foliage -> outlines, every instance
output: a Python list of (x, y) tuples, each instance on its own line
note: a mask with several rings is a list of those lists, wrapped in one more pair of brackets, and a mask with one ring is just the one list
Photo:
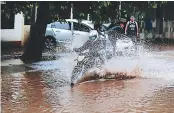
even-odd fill
[[(119, 6), (120, 2), (116, 1), (58, 1), (49, 1), (51, 2), (47, 2), (50, 6), (50, 17), (51, 21), (59, 20), (63, 19), (68, 18), (70, 17), (71, 5), (72, 3), (74, 7), (74, 18), (81, 19), (86, 19), (88, 14), (90, 14), (91, 20), (98, 22), (101, 22), (108, 21), (110, 17), (111, 20), (117, 20), (119, 17)], [(125, 16), (127, 13), (127, 16), (134, 15), (140, 15), (143, 13), (147, 12), (148, 8), (156, 8), (157, 6), (157, 4), (163, 5), (169, 2), (165, 1), (128, 1), (121, 1), (122, 12)], [(7, 1), (1, 11), (2, 13), (4, 12), (8, 14), (11, 12), (16, 13), (18, 13), (22, 11), (24, 14), (25, 15), (29, 15), (29, 11), (33, 6), (33, 4), (37, 4), (40, 2), (32, 1), (17, 1), (19, 2), (13, 1)], [(31, 16), (27, 17), (30, 18), (30, 17)]]
[[(119, 17), (119, 8), (120, 2), (118, 1), (51, 1), (46, 3), (50, 4), (48, 5), (50, 6), (49, 11), (50, 12), (48, 16), (50, 17), (50, 21), (47, 23), (59, 20), (62, 21), (65, 19), (70, 18), (71, 6), (72, 3), (73, 5), (73, 14), (74, 18), (79, 19), (87, 19), (87, 15), (90, 14), (90, 20), (91, 20), (98, 23), (104, 22), (108, 22), (109, 20), (118, 21)], [(132, 15), (134, 15), (136, 19), (136, 20), (141, 19), (143, 19), (148, 11), (148, 9), (153, 8), (157, 8), (157, 5), (161, 6), (165, 6), (168, 2), (170, 4), (169, 2), (165, 1), (121, 1), (121, 13), (122, 17), (127, 18), (128, 18)], [(2, 13), (6, 13), (6, 15), (9, 15), (11, 13), (9, 12), (18, 13), (22, 11), (25, 15), (28, 15), (24, 17), (30, 19), (31, 17), (31, 13), (30, 11), (32, 7), (33, 9), (33, 4), (37, 4), (37, 7), (39, 2), (40, 1), (17, 1), (19, 2), (9, 1), (11, 2), (6, 2), (6, 6), (5, 4), (1, 11)]]
[[(112, 15), (117, 15), (118, 10), (117, 3), (118, 2), (100, 1), (92, 1), (94, 2), (88, 1), (58, 1), (60, 2), (54, 1), (50, 1), (52, 2), (48, 2), (50, 7), (49, 9), (50, 15), (47, 16), (50, 16), (51, 21), (59, 20), (68, 18), (70, 17), (71, 5), (72, 3), (74, 7), (74, 17), (78, 19), (86, 19), (88, 14), (90, 14), (91, 20), (96, 21), (104, 21), (108, 20), (108, 17), (110, 17), (114, 18), (115, 16), (112, 17)], [(33, 1), (35, 2), (29, 1), (20, 1), (16, 2), (12, 1), (8, 1), (4, 6), (1, 11), (3, 13), (7, 13), (12, 12), (16, 14), (16, 13), (20, 13), (22, 11), (24, 15), (29, 15), (28, 18), (31, 18), (29, 13), (29, 9), (30, 11), (32, 7), (33, 9), (33, 4), (37, 4), (37, 6), (39, 2)]]

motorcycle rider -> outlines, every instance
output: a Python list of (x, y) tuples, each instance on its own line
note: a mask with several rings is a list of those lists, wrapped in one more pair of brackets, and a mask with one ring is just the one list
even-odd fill
[[(106, 60), (106, 54), (105, 50), (106, 44), (106, 40), (104, 36), (102, 38), (101, 35), (102, 35), (99, 29), (100, 28), (100, 24), (94, 24), (94, 29), (96, 30), (91, 30), (89, 34), (89, 40), (85, 43), (79, 48), (76, 48), (72, 49), (76, 52), (79, 52), (80, 53), (86, 50), (90, 50), (89, 51), (85, 57), (84, 59), (86, 60), (84, 60), (87, 64), (89, 59), (90, 60), (89, 62), (90, 64), (88, 65), (92, 65), (94, 64), (93, 59), (96, 59), (94, 58), (99, 57), (101, 61), (102, 64), (105, 64)], [(71, 86), (72, 86), (76, 83), (78, 78), (84, 74), (85, 72), (82, 72), (82, 75), (72, 75), (71, 80)], [(99, 66), (100, 69), (101, 65), (98, 65), (97, 65), (97, 67)], [(86, 71), (89, 69), (87, 67), (87, 70)], [(89, 70), (91, 68), (90, 66)], [(87, 59), (87, 63), (86, 61)]]
[(105, 46), (106, 48), (106, 39), (104, 35), (100, 32), (100, 24), (94, 24), (94, 29), (96, 30), (91, 30), (89, 34), (89, 40), (83, 44), (80, 48), (74, 48), (74, 51), (77, 52), (82, 52), (88, 49), (89, 49), (89, 51), (88, 55), (92, 57), (98, 57), (98, 55), (104, 64), (106, 60)]

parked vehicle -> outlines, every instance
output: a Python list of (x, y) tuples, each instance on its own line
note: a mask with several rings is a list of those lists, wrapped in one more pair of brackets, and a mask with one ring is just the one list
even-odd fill
[[(83, 20), (82, 20), (80, 24), (77, 19), (66, 19), (66, 22), (54, 22), (47, 25), (45, 36), (45, 47), (48, 49), (52, 49), (56, 47), (54, 46), (67, 46), (72, 49), (75, 48), (77, 48), (83, 45), (89, 38), (89, 32), (92, 30), (94, 25), (91, 21)], [(118, 39), (121, 40), (116, 42), (117, 48), (121, 47), (122, 48), (127, 48), (127, 46), (130, 46), (130, 43), (128, 43), (125, 41)], [(117, 30), (121, 28), (120, 26), (116, 26), (110, 27), (110, 29), (105, 26), (105, 24), (104, 23), (101, 27), (102, 32), (110, 30)], [(70, 24), (73, 23), (73, 26)], [(123, 46), (123, 45), (127, 45), (124, 47)], [(109, 48), (108, 51), (110, 51)], [(72, 30), (71, 28), (72, 26)], [(121, 48), (120, 50), (122, 50)]]
[[(54, 22), (50, 24), (47, 25), (45, 36), (45, 47), (48, 49), (52, 49), (57, 45), (71, 45), (71, 48), (78, 47), (79, 47), (85, 43), (88, 39), (89, 33), (92, 29), (90, 26), (82, 22), (83, 23), (78, 23), (78, 21), (70, 20), (65, 21), (67, 22)], [(71, 30), (71, 22), (73, 22), (73, 30)]]
[(93, 29), (94, 29), (94, 23), (93, 25), (92, 21), (86, 20), (81, 20), (81, 22), (80, 22), (76, 19), (64, 19), (68, 22), (72, 22), (85, 24), (86, 25)]

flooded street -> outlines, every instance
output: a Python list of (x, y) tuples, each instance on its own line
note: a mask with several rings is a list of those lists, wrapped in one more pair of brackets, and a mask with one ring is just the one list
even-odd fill
[(41, 61), (37, 63), (29, 64), (24, 64), (18, 59), (5, 59), (1, 61), (1, 78), (2, 88), (1, 93), (2, 113), (118, 113), (173, 113), (174, 109), (174, 45), (165, 45), (161, 46), (157, 45), (153, 45), (148, 48), (144, 51), (140, 52), (138, 56), (131, 57), (127, 57), (123, 56), (112, 58), (105, 66), (108, 68), (115, 70), (121, 70), (129, 72), (132, 71), (139, 71), (137, 78), (124, 80), (101, 80), (82, 83), (72, 88), (70, 86), (70, 78), (73, 67), (75, 63), (76, 54), (72, 54), (70, 53), (58, 55), (51, 59), (54, 60)]

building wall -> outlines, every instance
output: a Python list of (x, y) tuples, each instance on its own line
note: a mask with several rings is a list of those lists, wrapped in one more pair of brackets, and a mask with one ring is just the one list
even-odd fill
[(22, 13), (20, 14), (16, 14), (15, 17), (14, 25), (14, 29), (1, 29), (1, 42), (3, 43), (7, 43), (12, 44), (10, 43), (15, 43), (18, 42), (16, 43), (20, 45), (16, 45), (19, 46), (24, 47), (24, 46), (26, 43), (26, 41), (29, 37), (30, 25), (24, 25), (24, 18)]
[(15, 29), (1, 29), (1, 41), (21, 41), (20, 36), (16, 37), (16, 34)]
[(26, 44), (28, 40), (30, 32), (30, 25), (24, 25), (24, 37), (22, 41), (22, 46), (23, 48)]
[(14, 29), (1, 29), (1, 41), (21, 41), (23, 37), (24, 34), (23, 29), (24, 23), (24, 19), (22, 14), (19, 14), (15, 15)]

